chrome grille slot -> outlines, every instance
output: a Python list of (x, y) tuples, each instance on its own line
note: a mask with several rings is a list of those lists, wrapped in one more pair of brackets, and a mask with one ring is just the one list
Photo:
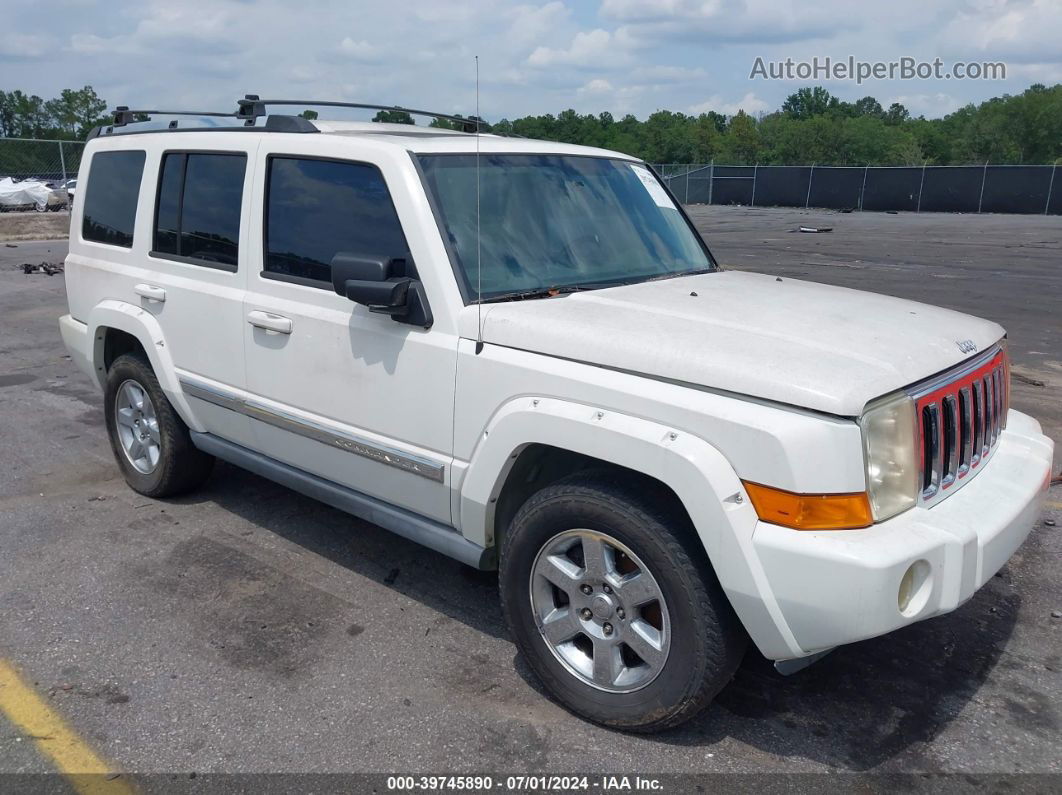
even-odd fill
[(955, 395), (944, 396), (941, 403), (943, 440), (942, 451), (942, 486), (947, 487), (957, 478), (959, 452), (958, 415), (958, 402)]
[(970, 470), (973, 452), (974, 419), (970, 386), (958, 390), (959, 428), (960, 433), (959, 446), (959, 459), (957, 476), (962, 477)]
[(1003, 431), (1003, 368), (997, 367), (992, 371), (992, 388), (995, 393), (996, 405), (995, 423), (994, 434), (992, 438), (993, 442), (999, 438), (1000, 431)]
[(922, 408), (923, 469), (923, 498), (930, 497), (938, 491), (941, 480), (941, 450), (940, 417), (939, 406), (935, 403), (931, 403)]
[(992, 387), (992, 377), (987, 375), (984, 379), (984, 449), (988, 450), (995, 442), (995, 392)]
[(934, 504), (974, 475), (991, 454), (1005, 426), (1008, 398), (1007, 380), (1008, 372), (1004, 350), (997, 348), (908, 392), (916, 402), (922, 464), (920, 504), (924, 506)]
[(984, 424), (984, 414), (983, 385), (975, 381), (971, 386), (973, 394), (974, 427), (973, 444), (973, 454), (971, 460), (971, 466), (976, 466), (983, 456)]

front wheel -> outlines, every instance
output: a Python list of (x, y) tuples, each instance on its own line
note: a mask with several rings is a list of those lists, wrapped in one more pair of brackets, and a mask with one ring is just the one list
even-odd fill
[(510, 630), (526, 660), (554, 696), (568, 708), (587, 719), (616, 728), (646, 732), (673, 727), (698, 714), (731, 679), (748, 641), (684, 516), (665, 507), (671, 502), (663, 495), (598, 474), (571, 476), (533, 495), (517, 513), (504, 540), (501, 558), (501, 583), (503, 607)]

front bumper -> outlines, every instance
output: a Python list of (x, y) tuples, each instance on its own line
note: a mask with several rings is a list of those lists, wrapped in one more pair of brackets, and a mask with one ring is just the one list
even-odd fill
[[(752, 541), (776, 604), (798, 646), (806, 654), (883, 634), (915, 622), (954, 610), (996, 573), (1024, 541), (1039, 516), (1050, 479), (1053, 445), (1033, 418), (1011, 410), (998, 447), (982, 473), (949, 498), (929, 509), (913, 508), (892, 519), (862, 530), (801, 532), (758, 521)], [(899, 592), (905, 573), (914, 565), (907, 609), (900, 609)]]

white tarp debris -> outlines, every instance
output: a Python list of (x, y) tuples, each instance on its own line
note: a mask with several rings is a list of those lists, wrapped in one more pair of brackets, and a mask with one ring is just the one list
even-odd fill
[(47, 207), (52, 190), (43, 183), (38, 181), (28, 180), (17, 182), (8, 177), (0, 180), (0, 206), (7, 207), (17, 207), (36, 206), (39, 210)]

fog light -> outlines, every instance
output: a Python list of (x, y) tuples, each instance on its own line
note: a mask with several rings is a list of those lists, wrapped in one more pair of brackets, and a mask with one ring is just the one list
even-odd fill
[(902, 577), (898, 592), (898, 607), (901, 613), (906, 616), (912, 616), (920, 612), (927, 602), (931, 588), (930, 572), (931, 568), (927, 561), (919, 560), (909, 566)]

